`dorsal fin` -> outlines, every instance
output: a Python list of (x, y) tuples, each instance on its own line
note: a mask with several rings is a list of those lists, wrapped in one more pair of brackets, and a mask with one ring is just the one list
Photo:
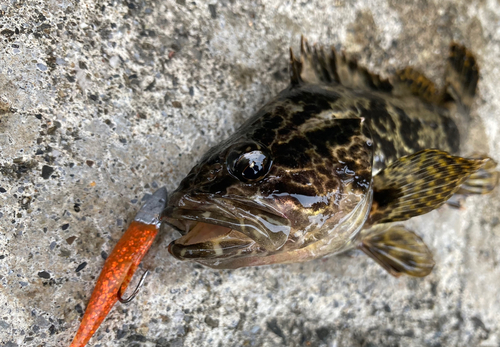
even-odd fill
[(393, 87), (388, 79), (382, 79), (379, 75), (369, 72), (365, 67), (358, 65), (357, 59), (353, 57), (348, 57), (344, 51), (339, 56), (337, 53), (337, 69), (341, 84), (348, 87), (355, 88), (375, 90), (389, 93), (392, 91)]
[(345, 53), (338, 54), (333, 46), (328, 49), (316, 45), (310, 46), (306, 39), (302, 35), (301, 40), (301, 51), (300, 60), (296, 59), (291, 49), (290, 52), (290, 71), (292, 84), (305, 83), (339, 83), (347, 87), (362, 89), (376, 90), (386, 92), (391, 92), (393, 87), (389, 81), (369, 72), (366, 68), (359, 66), (356, 59), (352, 57), (347, 57)]
[(301, 78), (300, 73), (302, 69), (302, 65), (299, 60), (296, 59), (292, 49), (290, 46), (290, 66), (289, 71), (292, 85), (297, 85), (303, 82)]
[(446, 71), (445, 82), (444, 101), (451, 99), (462, 106), (467, 111), (469, 110), (474, 100), (475, 95), (479, 78), (479, 69), (474, 56), (471, 51), (456, 42), (452, 42), (450, 46), (450, 52)]
[(411, 67), (407, 67), (397, 71), (392, 80), (394, 87), (393, 94), (398, 96), (411, 95), (419, 97), (429, 103), (438, 103), (441, 101), (442, 95), (433, 82), (428, 79), (424, 74)]
[(290, 48), (290, 72), (292, 85), (303, 83), (317, 84), (322, 83), (338, 83), (351, 88), (391, 93), (395, 96), (415, 96), (428, 103), (439, 104), (443, 105), (450, 101), (460, 104), (466, 111), (470, 108), (476, 92), (477, 83), (479, 76), (479, 70), (473, 54), (464, 47), (456, 43), (451, 43), (444, 90), (438, 90), (434, 83), (427, 78), (424, 74), (411, 67), (407, 67), (398, 71), (388, 79), (383, 79), (379, 75), (371, 73), (364, 67), (360, 66), (355, 58), (347, 55), (344, 51), (338, 53), (334, 47), (326, 48), (316, 45), (310, 46), (302, 35), (301, 40), (301, 51), (300, 60), (295, 57)]

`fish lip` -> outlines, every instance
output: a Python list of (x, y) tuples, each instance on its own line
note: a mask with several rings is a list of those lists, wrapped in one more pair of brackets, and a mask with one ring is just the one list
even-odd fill
[[(209, 224), (217, 225), (233, 229), (238, 230), (239, 223), (238, 221), (232, 222), (225, 217), (224, 214), (206, 210), (198, 209), (186, 209), (178, 207), (167, 207), (162, 214), (162, 220), (170, 224), (175, 221), (184, 221), (203, 222)], [(187, 229), (183, 230), (178, 227), (174, 224), (180, 230), (183, 235), (187, 234), (195, 226), (193, 225), (187, 224)], [(210, 213), (210, 218), (205, 214)]]
[[(231, 211), (231, 205), (237, 208), (246, 207), (247, 211), (254, 214), (259, 212), (269, 214), (281, 219), (287, 219), (285, 215), (281, 213), (269, 205), (263, 202), (258, 203), (252, 200), (245, 199), (238, 196), (227, 195), (225, 196), (215, 196), (208, 194), (200, 193), (202, 194), (184, 194), (176, 199), (169, 198), (169, 201), (160, 215), (160, 220), (168, 222), (168, 220), (188, 220), (224, 226), (224, 224), (219, 224), (214, 219), (201, 216), (193, 218), (188, 215), (179, 215), (175, 213), (179, 210), (184, 210), (188, 212), (196, 212), (193, 214), (198, 214), (206, 212), (214, 214), (222, 219), (232, 218), (236, 224), (240, 222), (241, 218), (233, 211)], [(184, 235), (188, 231), (182, 230), (178, 230)], [(178, 200), (177, 202), (171, 203), (172, 200)], [(214, 207), (218, 208), (215, 211)]]
[(251, 252), (256, 242), (247, 237), (236, 241), (232, 240), (231, 244), (223, 248), (219, 246), (218, 249), (214, 248), (210, 243), (203, 242), (199, 243), (185, 245), (176, 243), (177, 240), (170, 243), (168, 247), (168, 250), (170, 254), (179, 260), (197, 260), (195, 261), (205, 260), (210, 261), (218, 259), (225, 259), (232, 258), (237, 255)]

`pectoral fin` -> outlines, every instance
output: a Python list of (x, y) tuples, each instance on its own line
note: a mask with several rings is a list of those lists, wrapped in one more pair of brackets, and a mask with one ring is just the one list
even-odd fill
[(499, 172), (495, 171), (497, 164), (494, 160), (483, 156), (482, 158), (487, 159), (486, 163), (477, 171), (470, 176), (461, 186), (459, 190), (455, 194), (462, 194), (466, 195), (475, 194), (485, 194), (489, 193), (495, 189), (498, 184), (499, 178)]
[(358, 247), (365, 253), (373, 259), (393, 276), (398, 277), (402, 274), (417, 277), (423, 277), (428, 275), (432, 270), (435, 265), (431, 252), (419, 236), (401, 226), (395, 226), (388, 229), (381, 227), (376, 229), (365, 236)]
[(470, 159), (454, 156), (442, 151), (432, 149), (428, 149), (399, 159), (376, 175), (373, 180), (373, 187), (374, 191), (372, 208), (367, 223), (371, 225), (378, 223), (383, 223), (406, 220), (412, 217), (427, 213), (441, 206), (455, 193), (459, 190), (461, 185), (474, 173), (487, 163), (488, 159)]

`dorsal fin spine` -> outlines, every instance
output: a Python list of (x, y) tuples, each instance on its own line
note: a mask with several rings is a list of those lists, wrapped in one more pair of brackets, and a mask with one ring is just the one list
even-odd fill
[(325, 50), (322, 46), (314, 45), (311, 47), (305, 38), (301, 35), (301, 42), (300, 47), (301, 55), (298, 61), (291, 52), (290, 62), (291, 80), (292, 86), (301, 83), (323, 83), (327, 84), (334, 83), (339, 83), (345, 86), (354, 88), (374, 90), (385, 92), (391, 92), (392, 86), (388, 80), (382, 79), (377, 75), (371, 73), (365, 68), (358, 65), (356, 59), (347, 56), (344, 52), (338, 55), (333, 46), (329, 49)]
[(303, 82), (300, 76), (301, 67), (301, 63), (295, 58), (292, 48), (290, 46), (289, 52), (290, 50), (290, 65), (289, 72), (292, 86), (293, 85), (297, 85)]

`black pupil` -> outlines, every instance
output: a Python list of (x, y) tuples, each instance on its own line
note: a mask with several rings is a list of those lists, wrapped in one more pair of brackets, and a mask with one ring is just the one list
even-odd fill
[(270, 171), (272, 166), (273, 161), (268, 149), (263, 145), (251, 141), (247, 142), (242, 142), (231, 148), (226, 159), (227, 169), (232, 176), (245, 183), (248, 183), (263, 179)]
[(265, 167), (267, 160), (266, 156), (260, 151), (256, 150), (242, 154), (237, 161), (235, 167), (235, 173), (239, 173), (244, 178), (248, 180), (254, 180), (259, 178), (266, 173)]

